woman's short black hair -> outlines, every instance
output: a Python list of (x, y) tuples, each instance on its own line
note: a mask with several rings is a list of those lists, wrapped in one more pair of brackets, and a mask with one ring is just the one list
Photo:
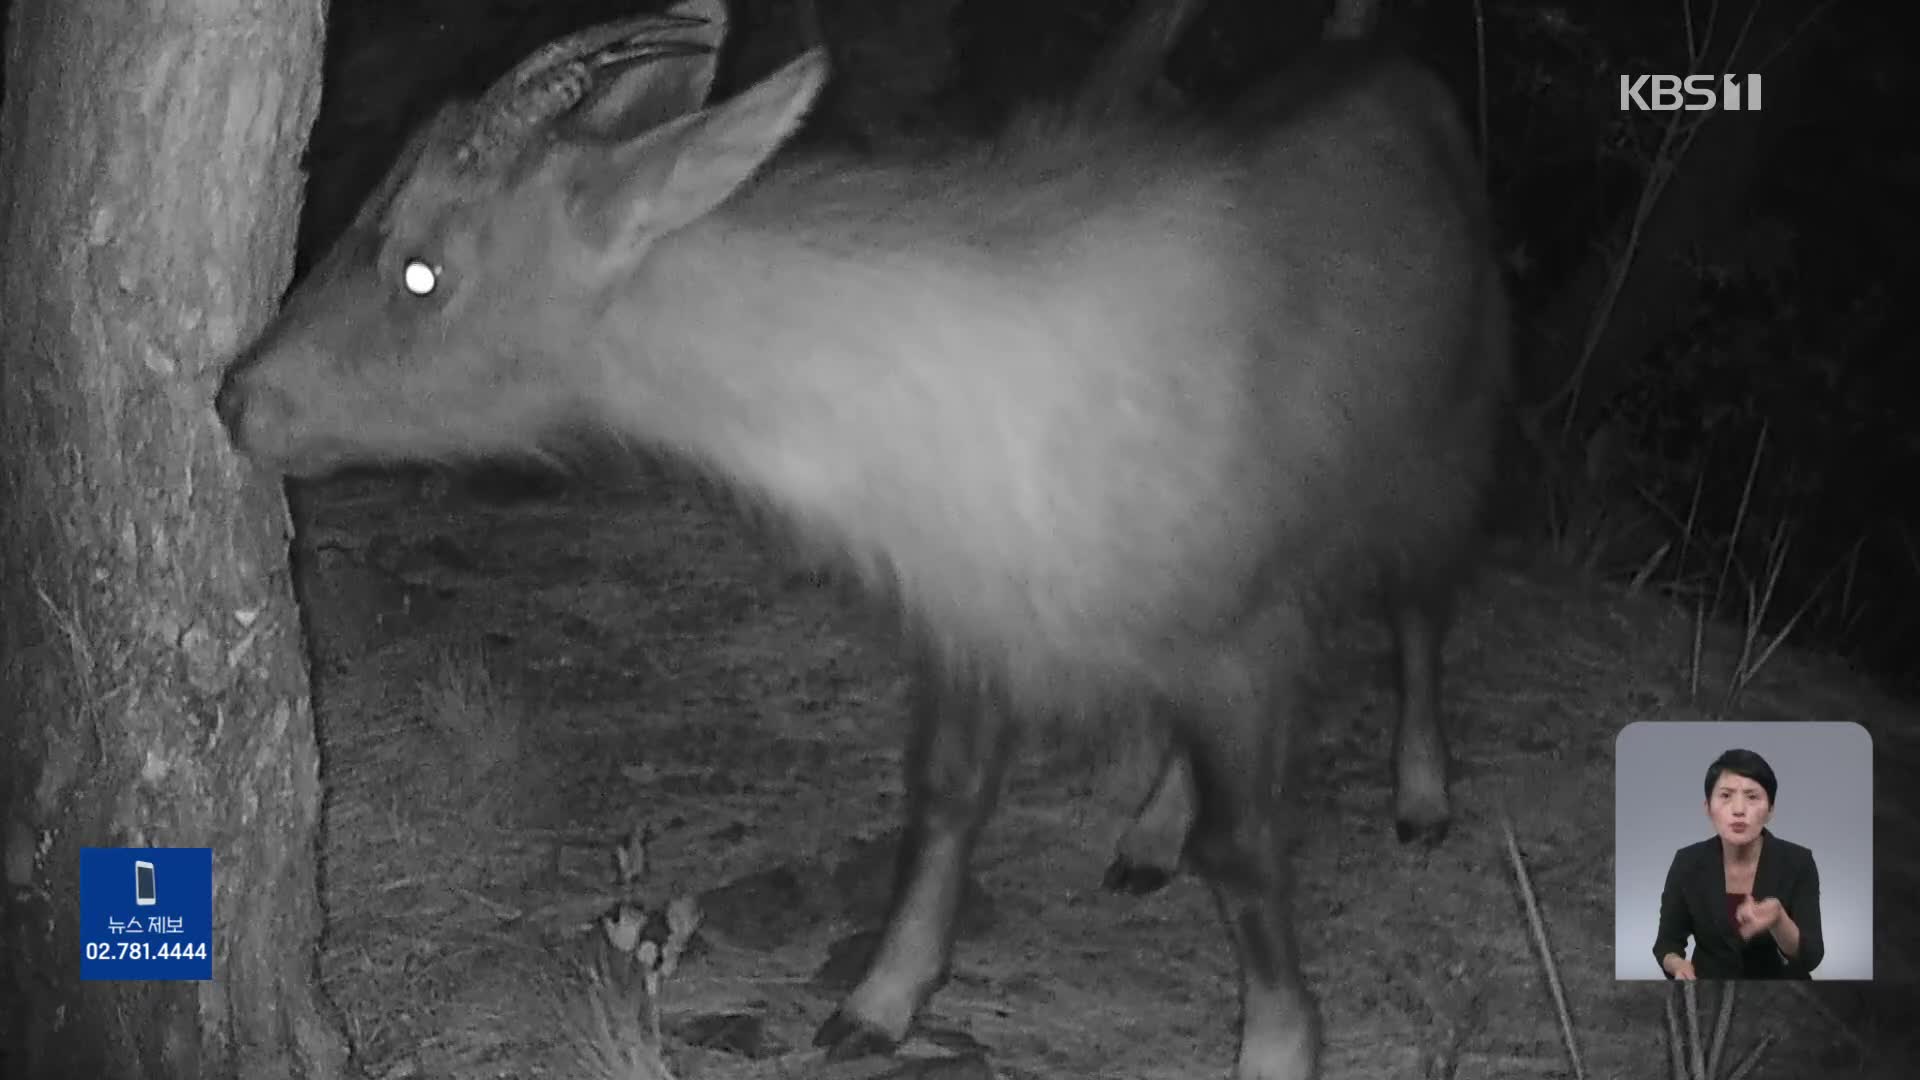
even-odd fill
[(1745, 749), (1736, 748), (1725, 751), (1712, 764), (1707, 771), (1703, 787), (1706, 798), (1710, 800), (1716, 782), (1722, 774), (1728, 772), (1755, 781), (1761, 785), (1766, 794), (1770, 805), (1774, 803), (1777, 790), (1777, 780), (1775, 774), (1765, 759), (1755, 752)]

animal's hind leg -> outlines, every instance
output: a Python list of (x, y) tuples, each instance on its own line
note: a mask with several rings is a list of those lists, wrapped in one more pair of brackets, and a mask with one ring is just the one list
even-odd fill
[(914, 732), (907, 756), (908, 826), (901, 850), (889, 919), (864, 977), (815, 1036), (815, 1045), (831, 1047), (829, 1056), (837, 1060), (888, 1052), (904, 1038), (913, 1018), (944, 977), (971, 851), (996, 799), (1014, 731), (1006, 704), (999, 695), (946, 681), (931, 661), (923, 661), (915, 683)]
[(1117, 845), (1116, 855), (1105, 872), (1103, 883), (1110, 890), (1141, 895), (1163, 888), (1176, 874), (1189, 836), (1194, 814), (1193, 777), (1185, 748), (1176, 740), (1164, 753), (1155, 784)]
[(1209, 883), (1238, 955), (1241, 977), (1242, 1028), (1236, 1075), (1241, 1080), (1314, 1080), (1320, 1039), (1318, 1017), (1300, 970), (1290, 905), (1291, 881), (1282, 835), (1281, 784), (1301, 704), (1299, 671), (1308, 637), (1300, 612), (1279, 609), (1242, 634), (1237, 647), (1214, 662), (1179, 728), (1190, 756), (1197, 810), (1187, 855), (1194, 868)]
[(1447, 783), (1449, 760), (1442, 724), (1440, 697), (1443, 640), (1451, 614), (1451, 597), (1445, 589), (1408, 589), (1396, 597), (1390, 616), (1396, 642), (1400, 713), (1394, 747), (1396, 833), (1401, 842), (1422, 841), (1431, 845), (1443, 840), (1451, 820)]

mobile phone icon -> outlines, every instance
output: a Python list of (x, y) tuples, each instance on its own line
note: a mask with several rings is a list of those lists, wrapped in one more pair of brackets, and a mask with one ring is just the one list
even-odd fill
[(136, 905), (141, 906), (150, 906), (157, 903), (155, 871), (155, 865), (150, 862), (141, 860), (134, 863), (136, 874)]

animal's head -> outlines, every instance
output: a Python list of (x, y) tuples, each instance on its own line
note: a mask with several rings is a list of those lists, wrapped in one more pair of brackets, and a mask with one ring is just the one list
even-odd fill
[(689, 0), (666, 13), (607, 24), (555, 42), (529, 57), (474, 103), (449, 106), (417, 132), (353, 224), (225, 375), (215, 406), (239, 450), (262, 464), (293, 475), (316, 475), (347, 465), (399, 460), (446, 460), (505, 452), (532, 453), (586, 414), (599, 388), (600, 323), (658, 239), (701, 219), (733, 193), (792, 134), (826, 77), (824, 54), (810, 52), (724, 104), (704, 107), (727, 24), (721, 0)]

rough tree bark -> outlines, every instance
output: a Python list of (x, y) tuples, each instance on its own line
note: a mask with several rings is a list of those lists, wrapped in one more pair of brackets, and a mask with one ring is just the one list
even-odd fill
[[(0, 1072), (10, 1076), (335, 1077), (347, 1069), (344, 1043), (316, 989), (318, 772), (301, 637), (287, 574), (287, 515), (278, 486), (245, 478), (210, 409), (220, 363), (261, 324), (289, 275), (299, 180), (296, 164), (317, 99), (323, 6), (310, 0), (171, 0), (141, 5), (15, 0), (6, 36), (6, 99), (0, 111), (0, 613), (0, 778), (7, 948), (0, 984), (14, 1001), (0, 1022)], [(216, 863), (212, 982), (80, 982), (76, 877), (81, 846), (211, 846)]]

